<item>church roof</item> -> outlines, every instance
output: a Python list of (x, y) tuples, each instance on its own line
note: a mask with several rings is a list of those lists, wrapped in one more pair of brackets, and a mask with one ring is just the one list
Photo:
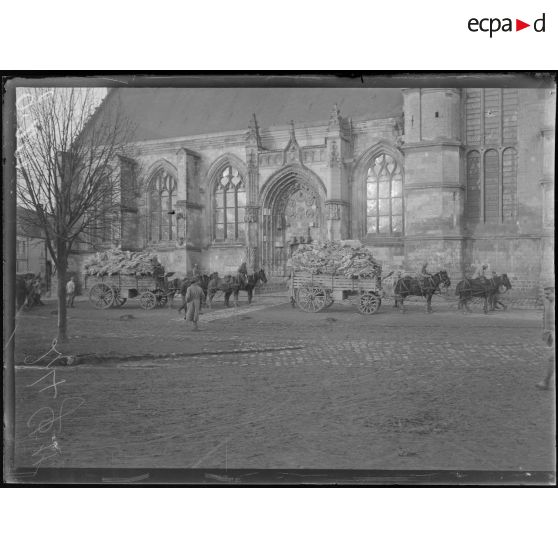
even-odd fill
[(296, 123), (310, 123), (327, 122), (336, 102), (343, 117), (350, 117), (354, 120), (364, 120), (399, 116), (403, 109), (403, 97), (400, 89), (364, 88), (118, 88), (110, 91), (97, 113), (101, 113), (107, 104), (118, 102), (135, 129), (133, 141), (162, 139), (247, 129), (253, 112), (261, 128), (284, 126), (292, 120)]

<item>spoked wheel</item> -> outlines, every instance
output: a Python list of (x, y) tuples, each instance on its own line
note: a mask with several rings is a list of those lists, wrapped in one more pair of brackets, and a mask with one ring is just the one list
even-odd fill
[(148, 310), (155, 308), (157, 304), (157, 300), (155, 294), (149, 291), (141, 293), (139, 303), (142, 308)]
[(300, 309), (306, 312), (316, 313), (321, 311), (326, 307), (327, 295), (325, 290), (320, 287), (309, 286), (307, 287), (303, 287), (298, 290), (296, 294), (296, 302)]
[(120, 291), (121, 290), (117, 288), (112, 290), (114, 290), (114, 298), (112, 306), (114, 308), (118, 308), (122, 306), (126, 303), (127, 299), (128, 298), (121, 297)]
[(161, 289), (156, 289), (154, 292), (156, 299), (157, 308), (158, 307), (165, 307), (168, 301), (168, 297), (166, 293)]
[(103, 283), (98, 283), (91, 288), (89, 292), (89, 300), (92, 305), (96, 308), (103, 309), (110, 308), (114, 301), (114, 292), (111, 287)]
[(379, 309), (381, 305), (381, 298), (374, 294), (370, 293), (361, 294), (358, 305), (358, 309), (361, 314), (370, 315), (376, 313)]

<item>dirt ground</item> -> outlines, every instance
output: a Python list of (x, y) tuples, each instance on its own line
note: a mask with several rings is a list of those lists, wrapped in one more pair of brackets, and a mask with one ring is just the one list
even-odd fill
[[(251, 308), (243, 301), (238, 309), (204, 311), (197, 333), (172, 310), (143, 311), (138, 307), (99, 311), (80, 301), (70, 312), (70, 342), (63, 347), (64, 354), (146, 355), (142, 360), (112, 362), (56, 367), (56, 383), (51, 368), (20, 366), (16, 372), (16, 457), (18, 466), (42, 467), (307, 468), (352, 469), (414, 469), (555, 471), (555, 391), (538, 391), (534, 385), (542, 376), (547, 356), (541, 344), (541, 312), (522, 310), (485, 315), (480, 311), (467, 315), (435, 306), (435, 313), (427, 316), (422, 305), (410, 305), (405, 315), (385, 306), (374, 316), (361, 316), (353, 308), (338, 304), (319, 314), (307, 314), (271, 298), (261, 299)], [(19, 315), (16, 336), (17, 361), (46, 352), (57, 328), (53, 304)], [(150, 356), (175, 353), (195, 355), (152, 359)]]

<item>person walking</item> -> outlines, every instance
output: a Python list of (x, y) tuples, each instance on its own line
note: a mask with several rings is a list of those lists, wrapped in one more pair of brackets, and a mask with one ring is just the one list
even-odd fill
[(554, 303), (555, 291), (553, 286), (546, 286), (543, 290), (543, 331), (542, 338), (546, 348), (547, 355), (545, 376), (543, 380), (535, 385), (538, 389), (549, 390), (551, 379), (555, 371), (554, 354), (554, 340), (555, 320), (554, 311), (555, 313)]
[(185, 297), (187, 308), (186, 314), (184, 319), (193, 323), (193, 330), (199, 330), (198, 325), (201, 303), (204, 296), (204, 292), (198, 281), (195, 281), (187, 288)]
[(70, 280), (68, 281), (66, 286), (67, 300), (67, 307), (74, 307), (75, 290), (75, 286), (74, 277), (70, 275)]

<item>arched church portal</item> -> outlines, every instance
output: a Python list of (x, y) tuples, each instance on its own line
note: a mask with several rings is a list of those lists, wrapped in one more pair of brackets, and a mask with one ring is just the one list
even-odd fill
[(293, 252), (300, 244), (310, 242), (314, 240), (325, 240), (326, 236), (324, 213), (324, 186), (311, 176), (295, 172), (287, 172), (278, 177), (270, 183), (264, 201), (262, 231), (262, 256), (261, 260), (265, 269), (273, 276), (287, 276), (287, 262)]

